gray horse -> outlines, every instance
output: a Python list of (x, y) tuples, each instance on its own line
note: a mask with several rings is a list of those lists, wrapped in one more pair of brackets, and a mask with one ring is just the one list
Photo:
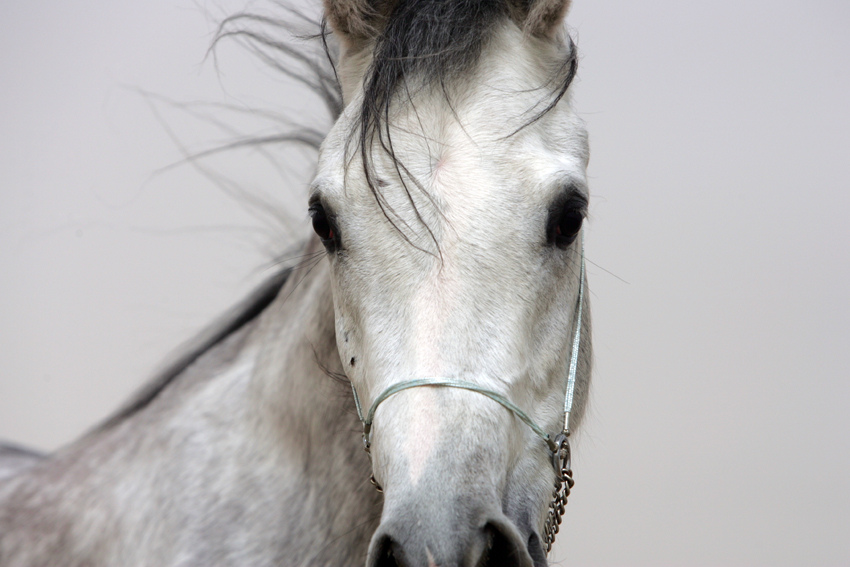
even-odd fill
[(571, 482), (564, 436), (582, 421), (590, 375), (589, 311), (586, 304), (581, 229), (588, 205), (586, 132), (570, 103), (569, 88), (576, 66), (575, 48), (561, 28), (569, 0), (325, 0), (325, 14), (340, 48), (335, 69), (342, 95), (341, 113), (322, 144), (307, 206), (316, 233), (302, 252), (315, 260), (281, 272), (213, 327), (176, 363), (110, 419), (73, 444), (45, 457), (10, 447), (0, 451), (0, 566), (331, 565), (482, 567), (547, 565), (546, 551)]

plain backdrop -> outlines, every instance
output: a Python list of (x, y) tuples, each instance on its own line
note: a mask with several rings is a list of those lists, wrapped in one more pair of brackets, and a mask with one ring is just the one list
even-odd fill
[[(587, 240), (596, 356), (592, 408), (573, 459), (577, 480), (554, 559), (565, 564), (593, 566), (660, 565), (850, 565), (850, 224), (850, 4), (843, 0), (705, 2), (576, 0), (568, 22), (582, 54), (574, 99), (591, 132), (591, 218)], [(161, 0), (131, 3), (76, 0), (3, 3), (0, 21), (0, 438), (45, 450), (55, 449), (92, 427), (146, 380), (164, 356), (262, 279), (297, 234), (307, 235), (304, 189), (313, 155), (283, 146), (232, 152), (194, 164), (178, 164), (184, 155), (245, 135), (275, 131), (275, 116), (241, 111), (259, 107), (323, 123), (314, 103), (233, 41), (222, 45), (217, 62), (206, 55), (218, 19), (241, 8), (243, 4)], [(274, 164), (281, 155), (292, 168), (283, 171)], [(254, 205), (237, 187), (263, 199)]]

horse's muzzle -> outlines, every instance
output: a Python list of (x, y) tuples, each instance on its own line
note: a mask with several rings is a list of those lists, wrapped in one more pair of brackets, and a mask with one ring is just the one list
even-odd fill
[(367, 567), (546, 567), (545, 556), (537, 538), (533, 536), (531, 542), (525, 542), (516, 528), (504, 517), (495, 518), (485, 522), (483, 527), (465, 529), (446, 517), (441, 522), (426, 522), (414, 516), (408, 516), (407, 521), (383, 521), (372, 540)]

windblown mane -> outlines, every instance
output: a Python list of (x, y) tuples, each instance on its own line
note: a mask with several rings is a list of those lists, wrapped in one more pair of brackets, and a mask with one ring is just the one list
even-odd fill
[[(336, 120), (342, 109), (341, 89), (335, 72), (336, 48), (329, 40), (324, 22), (316, 20), (294, 8), (281, 3), (276, 6), (290, 16), (283, 18), (252, 12), (240, 12), (225, 18), (220, 24), (212, 45), (211, 51), (224, 39), (235, 39), (274, 70), (314, 92), (322, 103), (331, 120)], [(261, 284), (250, 294), (202, 331), (180, 351), (120, 409), (96, 429), (109, 428), (144, 409), (174, 382), (199, 358), (259, 316), (276, 298), (295, 266), (286, 266)], [(263, 146), (285, 144), (298, 144), (317, 150), (326, 133), (311, 125), (303, 125), (293, 118), (291, 127), (274, 135), (237, 140), (187, 157), (186, 161), (245, 146)]]

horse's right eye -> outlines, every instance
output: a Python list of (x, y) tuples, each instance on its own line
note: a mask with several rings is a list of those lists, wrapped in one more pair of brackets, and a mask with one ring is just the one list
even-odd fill
[(565, 249), (575, 241), (581, 229), (583, 222), (587, 205), (586, 199), (578, 194), (576, 190), (571, 190), (557, 199), (550, 209), (547, 227), (547, 242), (561, 249)]
[(583, 221), (583, 217), (582, 212), (578, 209), (570, 208), (563, 211), (554, 226), (554, 233), (551, 240), (560, 248), (565, 248), (574, 242), (581, 229)]
[(319, 203), (314, 203), (308, 208), (312, 221), (313, 230), (319, 237), (324, 245), (330, 250), (335, 247), (339, 239), (339, 234), (331, 218), (329, 218), (323, 206)]

